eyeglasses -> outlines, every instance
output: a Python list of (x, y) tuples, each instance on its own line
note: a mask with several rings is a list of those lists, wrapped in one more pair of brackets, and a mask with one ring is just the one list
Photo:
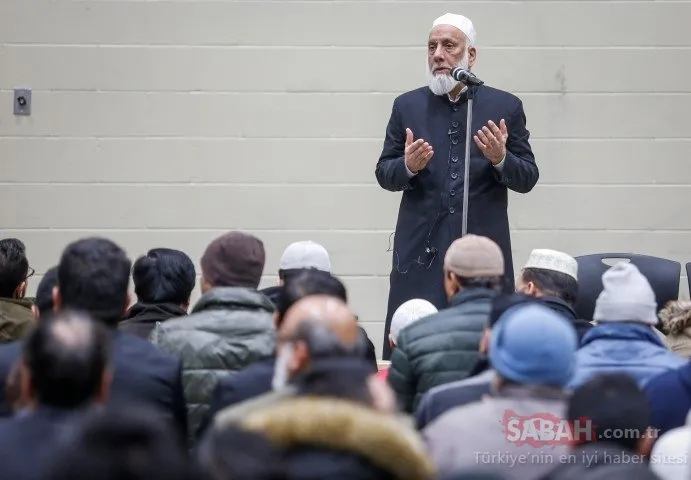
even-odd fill
[(25, 279), (27, 279), (31, 277), (35, 274), (35, 270), (31, 267), (28, 268), (28, 273)]

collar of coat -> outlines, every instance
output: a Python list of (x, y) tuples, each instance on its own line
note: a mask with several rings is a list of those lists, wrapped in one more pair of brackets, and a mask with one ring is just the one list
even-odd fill
[(460, 304), (477, 300), (490, 300), (497, 296), (498, 292), (494, 290), (483, 288), (471, 288), (467, 289), (464, 289), (460, 291), (452, 297), (449, 303), (449, 307), (460, 305)]
[(273, 406), (250, 413), (240, 422), (243, 428), (264, 434), (275, 444), (286, 449), (296, 446), (311, 446), (348, 452), (366, 459), (374, 465), (391, 473), (393, 477), (403, 480), (420, 480), (433, 478), (434, 468), (426, 456), (425, 447), (418, 433), (394, 416), (385, 414), (363, 405), (339, 399), (304, 396), (283, 401)]
[(200, 297), (200, 298), (193, 308), (191, 313), (195, 313), (206, 310), (217, 309), (243, 309), (264, 310), (268, 312), (273, 312), (275, 307), (270, 300), (266, 296), (254, 289), (241, 287), (215, 287)]

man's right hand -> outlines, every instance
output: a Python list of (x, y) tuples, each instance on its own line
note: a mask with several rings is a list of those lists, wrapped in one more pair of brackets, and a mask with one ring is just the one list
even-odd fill
[(415, 174), (422, 170), (432, 158), (434, 154), (433, 148), (423, 139), (419, 139), (414, 142), (413, 132), (407, 128), (406, 131), (405, 156), (405, 163), (408, 169)]

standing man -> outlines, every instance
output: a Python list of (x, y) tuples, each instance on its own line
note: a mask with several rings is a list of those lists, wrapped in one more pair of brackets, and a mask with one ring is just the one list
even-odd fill
[[(395, 99), (386, 131), (383, 150), (376, 166), (376, 178), (381, 187), (390, 191), (403, 191), (396, 227), (386, 326), (384, 338), (388, 338), (392, 313), (404, 302), (413, 298), (425, 298), (441, 310), (448, 305), (443, 286), (442, 265), (445, 253), (450, 244), (462, 235), (463, 179), (468, 88), (453, 78), (450, 73), (456, 66), (470, 71), (476, 60), (475, 31), (472, 21), (463, 16), (447, 13), (434, 21), (428, 40), (427, 66), (428, 86), (404, 93)], [(471, 87), (474, 98), (469, 186), (468, 232), (493, 239), (501, 248), (505, 259), (507, 284), (513, 284), (511, 245), (507, 210), (509, 189), (522, 193), (528, 193), (538, 181), (539, 173), (529, 142), (529, 133), (521, 100), (512, 94), (487, 86)], [(384, 342), (384, 359), (390, 356), (389, 342)]]

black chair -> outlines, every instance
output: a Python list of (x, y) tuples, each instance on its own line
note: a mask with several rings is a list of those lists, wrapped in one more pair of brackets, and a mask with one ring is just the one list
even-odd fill
[(609, 259), (627, 260), (636, 266), (648, 280), (655, 294), (659, 312), (669, 301), (678, 299), (680, 281), (681, 263), (658, 257), (644, 255), (623, 253), (602, 253), (575, 257), (579, 267), (578, 278), (579, 289), (578, 298), (575, 306), (575, 310), (580, 319), (592, 320), (596, 301), (603, 288), (602, 275), (612, 266), (602, 262)]
[(691, 298), (691, 262), (687, 263), (686, 262), (685, 268), (687, 276), (687, 281), (689, 289), (689, 294)]

